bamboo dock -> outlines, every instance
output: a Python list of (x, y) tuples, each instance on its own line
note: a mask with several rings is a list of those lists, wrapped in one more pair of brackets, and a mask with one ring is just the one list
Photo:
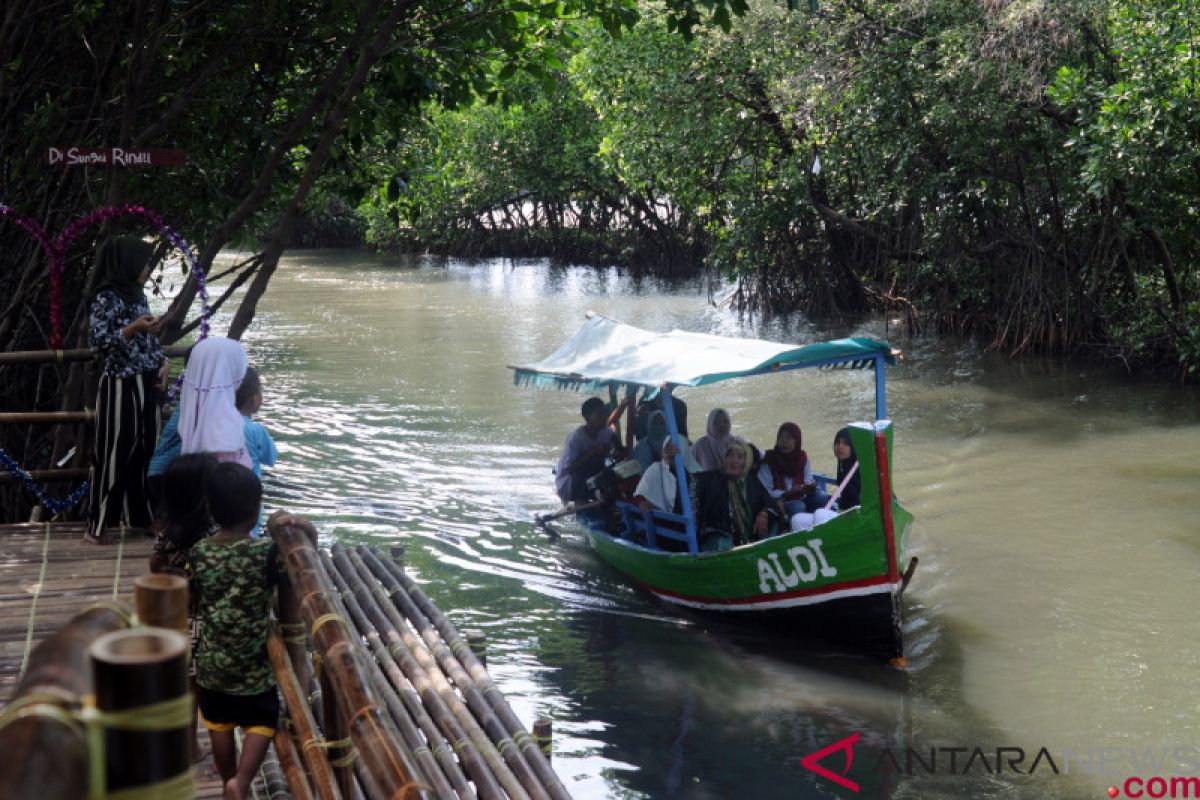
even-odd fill
[[(569, 794), (548, 763), (548, 736), (533, 737), (517, 718), (468, 642), (404, 571), (402, 562), (365, 547), (318, 550), (307, 525), (273, 523), (270, 530), (283, 556), (291, 585), (279, 591), (278, 616), (268, 644), (285, 710), (270, 753), (250, 796), (335, 799), (426, 797), (492, 800), (564, 800)], [(139, 531), (127, 531), (118, 545), (98, 546), (82, 543), (82, 523), (25, 523), (0, 527), (0, 700), (15, 707), (47, 686), (28, 687), (30, 673), (47, 674), (46, 661), (56, 656), (56, 632), (78, 625), (90, 614), (93, 628), (84, 638), (126, 626), (119, 609), (131, 607), (135, 578), (146, 574), (152, 540)], [(220, 782), (208, 756), (195, 767), (194, 794), (201, 798), (222, 797)], [(87, 749), (58, 726), (55, 753), (41, 755), (69, 774), (71, 756)], [(36, 739), (12, 724), (8, 733), (28, 742)], [(0, 769), (0, 795), (10, 790)], [(35, 796), (48, 800), (60, 795), (44, 790)], [(547, 723), (540, 719), (534, 728), (541, 734)], [(53, 675), (71, 671), (54, 665)], [(49, 702), (78, 703), (79, 697)]]

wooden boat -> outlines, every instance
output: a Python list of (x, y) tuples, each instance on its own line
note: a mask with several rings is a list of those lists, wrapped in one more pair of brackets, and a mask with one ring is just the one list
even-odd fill
[[(876, 420), (848, 425), (861, 472), (861, 503), (808, 530), (798, 530), (716, 552), (701, 552), (686, 478), (677, 481), (683, 514), (644, 510), (619, 502), (622, 523), (615, 533), (594, 522), (585, 525), (590, 542), (600, 557), (647, 591), (670, 604), (715, 614), (737, 624), (752, 622), (779, 626), (790, 636), (809, 636), (851, 645), (856, 650), (883, 658), (903, 660), (900, 598), (916, 564), (915, 556), (901, 574), (912, 517), (895, 499), (891, 487), (893, 427), (887, 416), (884, 368), (895, 360), (888, 344), (868, 338), (848, 338), (800, 346), (683, 332), (653, 333), (594, 314), (572, 338), (546, 359), (531, 365), (513, 367), (517, 385), (593, 392), (607, 390), (613, 399), (623, 389), (632, 415), (633, 398), (640, 387), (667, 394), (662, 403), (671, 437), (678, 441), (678, 428), (670, 396), (677, 388), (801, 369), (874, 369)], [(676, 456), (676, 475), (684, 475), (682, 456)]]

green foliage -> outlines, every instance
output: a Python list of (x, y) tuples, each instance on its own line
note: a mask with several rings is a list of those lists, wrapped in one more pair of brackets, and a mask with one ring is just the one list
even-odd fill
[[(740, 300), (768, 309), (846, 312), (870, 308), (895, 309), (958, 331), (977, 332), (1004, 349), (1096, 352), (1136, 364), (1197, 366), (1195, 304), (1200, 287), (1196, 199), (1200, 194), (1200, 108), (1197, 98), (1197, 12), (1191, 0), (1073, 0), (1052, 4), (1029, 0), (862, 0), (804, 11), (765, 2), (708, 13), (642, 5), (640, 23), (617, 39), (598, 25), (581, 29), (562, 73), (502, 70), (504, 110), (481, 105), (431, 111), (427, 124), (399, 150), (411, 193), (389, 207), (426, 240), (446, 243), (470, 236), (481, 215), (520, 194), (537, 203), (601, 204), (611, 231), (626, 226), (649, 238), (667, 230), (682, 250), (741, 282)], [(559, 109), (570, 122), (533, 111), (543, 102)]]

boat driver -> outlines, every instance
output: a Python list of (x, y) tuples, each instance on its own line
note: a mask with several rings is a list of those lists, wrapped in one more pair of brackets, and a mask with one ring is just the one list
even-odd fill
[(578, 427), (567, 437), (556, 471), (556, 491), (563, 504), (574, 501), (577, 505), (591, 500), (587, 480), (605, 469), (605, 459), (613, 447), (614, 435), (607, 425), (608, 409), (604, 401), (597, 397), (591, 397), (583, 403), (581, 411), (585, 424)]

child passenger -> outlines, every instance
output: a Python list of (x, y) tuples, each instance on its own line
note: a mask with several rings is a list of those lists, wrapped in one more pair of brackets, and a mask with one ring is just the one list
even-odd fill
[[(280, 706), (266, 644), (273, 588), (281, 581), (282, 571), (276, 546), (268, 539), (253, 539), (248, 536), (259, 520), (262, 485), (250, 469), (235, 462), (218, 463), (206, 483), (209, 511), (220, 531), (192, 547), (193, 584), (201, 625), (196, 658), (199, 710), (204, 725), (209, 729), (215, 763), (224, 783), (224, 800), (243, 800), (261, 764), (277, 727)], [(234, 728), (243, 727), (245, 734), (241, 759), (237, 758)]]

